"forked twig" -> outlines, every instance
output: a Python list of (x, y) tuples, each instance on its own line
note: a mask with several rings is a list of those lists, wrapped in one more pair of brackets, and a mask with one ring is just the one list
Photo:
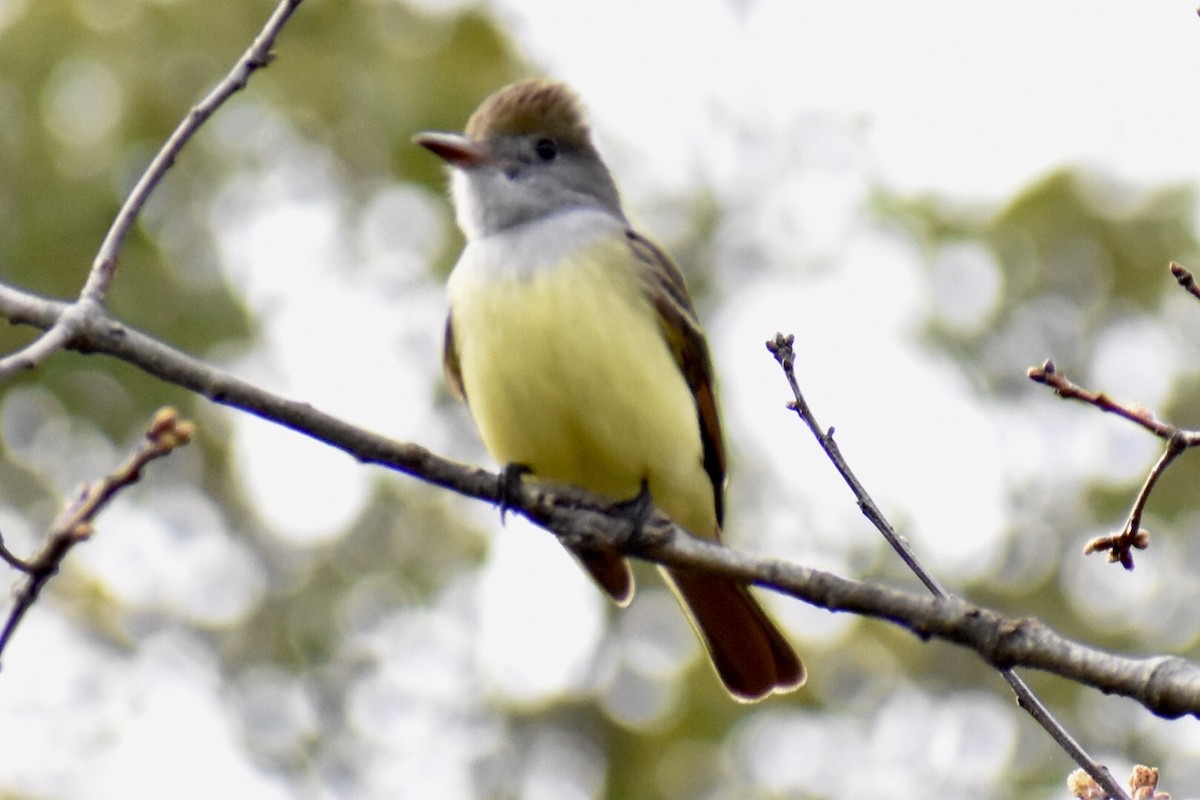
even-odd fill
[(62, 510), (51, 526), (47, 542), (40, 552), (27, 560), (17, 557), (0, 540), (0, 557), (12, 567), (26, 574), (26, 581), (17, 592), (14, 604), (0, 633), (0, 657), (4, 651), (18, 625), (35, 602), (49, 579), (57, 572), (70, 549), (92, 536), (95, 517), (121, 490), (139, 480), (143, 468), (150, 462), (166, 455), (189, 442), (194, 434), (194, 423), (180, 418), (175, 409), (167, 407), (159, 410), (153, 418), (142, 440), (126, 460), (115, 471), (93, 483), (83, 485), (75, 499)]
[[(854, 474), (834, 441), (832, 428), (823, 430), (804, 398), (795, 375), (794, 336), (779, 333), (765, 345), (781, 366), (795, 398), (789, 405), (805, 423), (852, 492), (861, 510), (931, 593), (938, 598), (950, 598), (950, 594), (920, 562), (906, 540), (897, 533)], [(1072, 759), (1114, 799), (1129, 800), (1129, 796), (1104, 765), (1095, 761), (1053, 715), (1015, 671), (1007, 668), (999, 671), (1016, 695), (1019, 703)]]
[[(1149, 532), (1141, 527), (1141, 520), (1153, 489), (1168, 466), (1186, 449), (1200, 445), (1200, 432), (1184, 430), (1157, 419), (1151, 411), (1139, 405), (1118, 403), (1102, 392), (1092, 391), (1077, 385), (1060, 372), (1052, 361), (1047, 360), (1039, 367), (1030, 368), (1028, 375), (1031, 380), (1051, 387), (1059, 397), (1084, 403), (1131, 421), (1166, 441), (1164, 451), (1148, 474), (1133, 503), (1131, 510), (1121, 531), (1093, 538), (1084, 546), (1084, 555), (1107, 551), (1109, 562), (1120, 562), (1128, 571), (1134, 568), (1133, 549), (1145, 550), (1149, 545)], [(1194, 293), (1195, 285), (1191, 280), (1191, 274), (1172, 263), (1172, 272), (1178, 270), (1186, 274), (1187, 282), (1180, 278), (1180, 284)]]
[(1141, 520), (1153, 488), (1169, 464), (1187, 448), (1181, 436), (1176, 435), (1170, 438), (1164, 451), (1159, 459), (1151, 469), (1137, 494), (1132, 508), (1123, 529), (1119, 532), (1092, 538), (1084, 547), (1084, 555), (1100, 552), (1107, 552), (1109, 562), (1120, 562), (1125, 569), (1132, 570), (1134, 566), (1132, 549), (1146, 550), (1149, 545), (1150, 532), (1141, 527)]
[(282, 0), (254, 41), (238, 60), (230, 71), (182, 120), (159, 150), (126, 198), (103, 239), (78, 298), (56, 324), (23, 348), (0, 359), (0, 381), (18, 372), (33, 368), (54, 353), (68, 346), (76, 336), (86, 317), (96, 315), (105, 300), (106, 292), (116, 271), (119, 253), (141, 210), (183, 148), (205, 122), (229, 97), (244, 88), (252, 74), (269, 63), (273, 45), (283, 25), (303, 0)]

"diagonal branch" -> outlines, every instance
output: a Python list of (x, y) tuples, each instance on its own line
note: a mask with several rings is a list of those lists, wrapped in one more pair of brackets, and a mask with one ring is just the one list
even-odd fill
[(119, 252), (142, 208), (186, 144), (221, 105), (245, 87), (254, 72), (268, 65), (272, 57), (271, 50), (280, 31), (302, 0), (282, 0), (255, 39), (226, 75), (199, 103), (192, 107), (160, 149), (127, 197), (103, 240), (80, 297), (102, 303), (107, 287), (116, 270)]
[[(767, 342), (767, 347), (782, 368), (795, 398), (790, 406), (807, 425), (854, 495), (862, 511), (934, 597), (950, 601), (953, 597), (920, 562), (904, 537), (899, 536), (857, 478), (842, 455), (833, 438), (833, 429), (823, 430), (802, 394), (794, 370), (794, 337), (777, 333), (774, 339)], [(1053, 715), (1021, 677), (1006, 663), (988, 659), (996, 667), (1017, 696), (1019, 703), (1067, 754), (1113, 797), (1128, 800), (1127, 795), (1105, 766), (1092, 759), (1079, 743)]]
[[(1070, 640), (1034, 619), (1016, 620), (954, 598), (924, 597), (736, 551), (685, 534), (658, 512), (636, 533), (628, 520), (612, 513), (615, 504), (573, 487), (546, 487), (522, 483), (503, 496), (497, 474), (449, 460), (415, 444), (396, 442), (353, 425), (303, 403), (283, 398), (206, 364), (107, 316), (89, 322), (71, 345), (80, 352), (108, 354), (160, 378), (325, 443), (365, 463), (378, 464), (473, 498), (506, 505), (580, 549), (615, 549), (658, 563), (711, 573), (770, 588), (826, 609), (878, 618), (906, 628), (923, 639), (938, 638), (971, 648), (998, 668), (1025, 666), (1047, 671), (1100, 690), (1133, 698), (1155, 713), (1167, 717), (1200, 716), (1200, 665), (1175, 657), (1135, 659), (1112, 655)], [(36, 297), (0, 284), (0, 318), (48, 329), (70, 305)]]
[(61, 315), (57, 323), (38, 338), (20, 350), (0, 359), (0, 381), (18, 372), (33, 368), (55, 352), (68, 346), (83, 324), (83, 319), (98, 313), (117, 268), (119, 253), (140, 212), (183, 148), (213, 113), (234, 94), (244, 88), (252, 74), (269, 63), (273, 45), (282, 27), (303, 0), (282, 0), (254, 41), (238, 60), (228, 74), (196, 105), (192, 107), (157, 153), (128, 195), (101, 243), (78, 299), (71, 310)]
[(780, 365), (792, 391), (794, 400), (788, 405), (808, 427), (853, 494), (861, 511), (883, 536), (910, 569), (934, 596), (946, 598), (950, 594), (919, 561), (905, 538), (898, 534), (850, 468), (834, 439), (834, 428), (824, 429), (820, 425), (800, 390), (794, 371), (794, 337), (777, 333), (774, 339), (767, 342), (767, 347)]
[[(1047, 360), (1039, 367), (1032, 367), (1027, 372), (1027, 376), (1035, 382), (1049, 386), (1059, 397), (1069, 400), (1076, 400), (1124, 418), (1142, 427), (1161, 438), (1168, 439), (1178, 431), (1175, 427), (1159, 420), (1146, 408), (1136, 405), (1127, 405), (1116, 402), (1105, 393), (1089, 390), (1074, 383), (1059, 371), (1053, 361)], [(1200, 444), (1200, 433), (1196, 441)]]
[(16, 599), (0, 632), (0, 655), (2, 655), (17, 627), (72, 548), (92, 535), (94, 519), (120, 491), (138, 481), (144, 468), (149, 462), (167, 455), (174, 450), (189, 443), (194, 433), (194, 423), (181, 419), (173, 408), (163, 408), (156, 413), (146, 431), (143, 439), (126, 460), (115, 471), (93, 483), (84, 485), (75, 499), (62, 510), (52, 525), (46, 544), (39, 553), (27, 560), (19, 559), (0, 541), (0, 556), (11, 566), (26, 574), (25, 584), (17, 591)]

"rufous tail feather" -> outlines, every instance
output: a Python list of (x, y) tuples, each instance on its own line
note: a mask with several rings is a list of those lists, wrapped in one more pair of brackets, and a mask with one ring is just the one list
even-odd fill
[(752, 702), (773, 693), (787, 692), (798, 688), (805, 682), (806, 672), (802, 662), (791, 645), (744, 585), (721, 578), (676, 570), (664, 570), (704, 643), (716, 672), (728, 691), (738, 700)]

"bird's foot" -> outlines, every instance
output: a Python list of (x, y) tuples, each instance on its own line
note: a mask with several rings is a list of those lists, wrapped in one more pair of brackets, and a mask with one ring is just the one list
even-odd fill
[(632, 527), (630, 538), (635, 539), (640, 537), (646, 524), (652, 516), (654, 511), (654, 503), (649, 491), (647, 481), (643, 478), (640, 491), (635, 497), (615, 504), (614, 509), (615, 514), (631, 523)]
[(509, 463), (502, 468), (499, 475), (498, 488), (498, 503), (502, 524), (503, 524), (508, 513), (513, 512), (523, 476), (532, 473), (532, 469), (525, 464)]

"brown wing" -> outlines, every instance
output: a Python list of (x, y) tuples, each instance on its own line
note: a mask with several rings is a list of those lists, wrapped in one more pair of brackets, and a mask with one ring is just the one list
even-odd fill
[(723, 525), (724, 489), (726, 468), (723, 436), (714, 388), (714, 374), (707, 344), (697, 319), (681, 273), (664, 251), (638, 233), (630, 230), (625, 235), (635, 255), (652, 268), (645, 271), (646, 290), (658, 313), (663, 334), (694, 396), (703, 447), (703, 465), (712, 483), (715, 511), (718, 525)]
[[(761, 608), (746, 586), (726, 579), (675, 569), (666, 569), (667, 576), (700, 635), (719, 677), (733, 697), (743, 701), (755, 701), (772, 693), (792, 691), (804, 683), (806, 674), (803, 664), (783, 634)], [(663, 334), (694, 396), (704, 451), (704, 467), (712, 483), (716, 516), (719, 524), (723, 523), (723, 494), (725, 471), (724, 447), (714, 389), (711, 358), (679, 270), (660, 249), (634, 232), (626, 233), (631, 247), (641, 260), (654, 268), (645, 270), (646, 290), (659, 314)]]
[(443, 364), (445, 378), (453, 394), (459, 399), (465, 402), (467, 398), (465, 388), (462, 377), (460, 364), (454, 340), (452, 315), (448, 314), (445, 327), (443, 349)]

